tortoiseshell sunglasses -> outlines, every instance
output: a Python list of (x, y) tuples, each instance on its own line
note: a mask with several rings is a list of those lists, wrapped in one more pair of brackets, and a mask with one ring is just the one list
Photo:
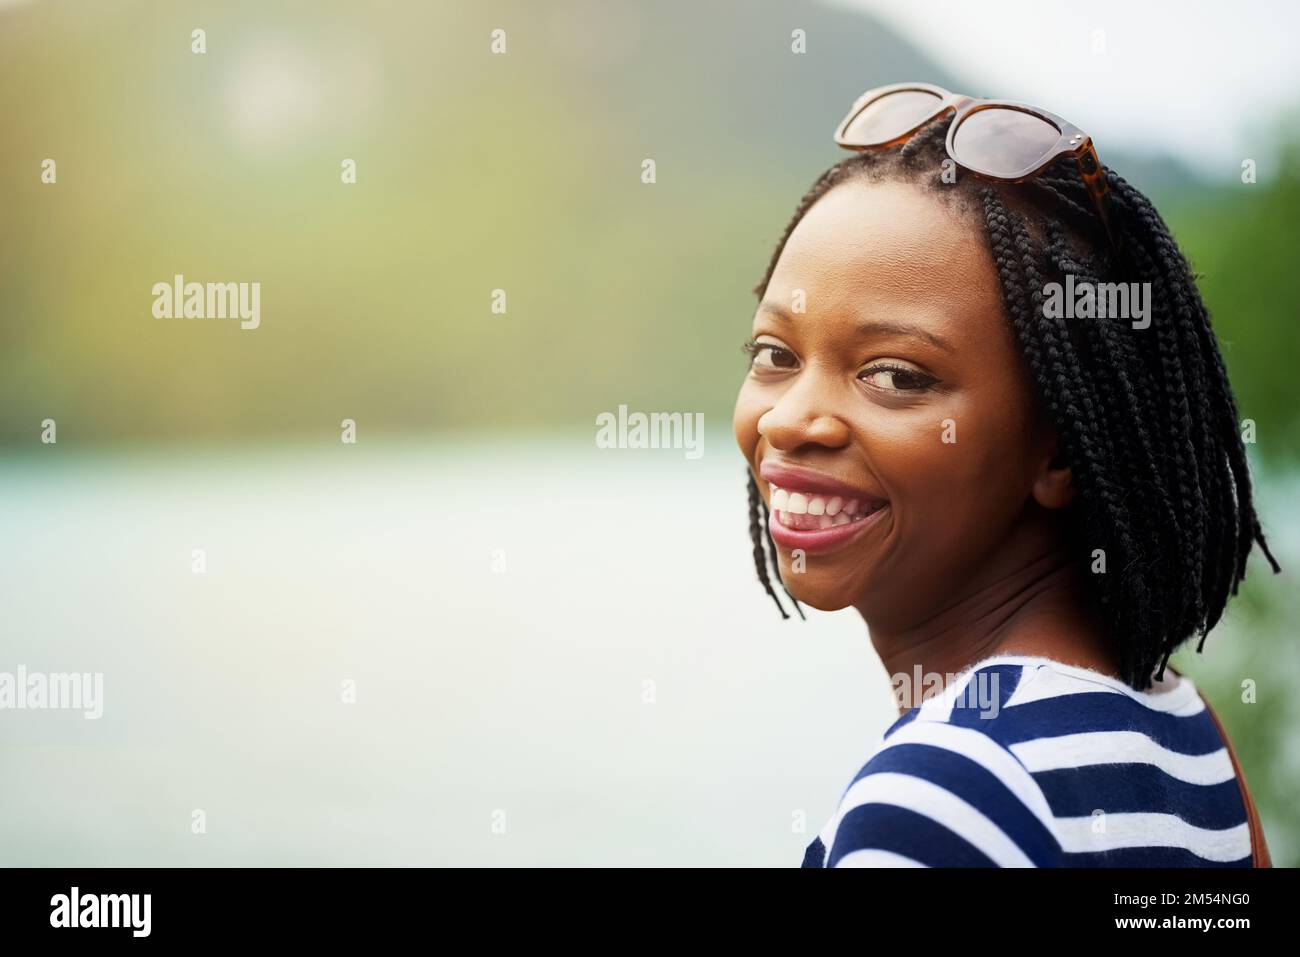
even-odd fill
[(1073, 157), (1113, 246), (1119, 246), (1109, 218), (1107, 179), (1090, 137), (1062, 118), (1035, 107), (1010, 101), (986, 100), (957, 94), (927, 83), (903, 83), (872, 88), (857, 99), (835, 132), (836, 143), (854, 151), (880, 150), (903, 144), (922, 127), (949, 110), (954, 116), (946, 138), (947, 155), (959, 166), (980, 177), (1001, 182), (1021, 183), (1041, 173), (1062, 156)]

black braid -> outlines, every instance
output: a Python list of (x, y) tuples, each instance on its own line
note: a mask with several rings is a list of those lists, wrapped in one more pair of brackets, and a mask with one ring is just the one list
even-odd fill
[[(1001, 287), (1007, 316), (1042, 408), (1056, 430), (1078, 494), (1068, 510), (1072, 543), (1087, 566), (1094, 548), (1104, 550), (1107, 573), (1087, 576), (1092, 598), (1120, 652), (1123, 680), (1140, 691), (1162, 676), (1170, 654), (1199, 631), (1198, 653), (1246, 574), (1249, 553), (1257, 543), (1275, 572), (1279, 571), (1256, 514), (1238, 412), (1209, 316), (1187, 261), (1147, 196), (1107, 169), (1112, 222), (1121, 237), (1121, 252), (1112, 250), (1084, 185), (1069, 159), (1023, 185), (995, 184), (961, 172), (954, 186), (941, 181), (948, 121), (940, 118), (895, 151), (853, 154), (824, 172), (802, 198), (754, 292), (761, 300), (789, 236), (810, 207), (835, 185), (857, 178), (907, 180), (945, 195), (983, 227)], [(1112, 317), (1070, 321), (1045, 315), (1043, 286), (1071, 274), (1078, 283), (1151, 283), (1150, 328), (1134, 329), (1129, 320)], [(750, 531), (759, 579), (787, 618), (770, 580), (768, 565), (780, 571), (759, 489), (750, 473)]]
[[(778, 607), (784, 619), (789, 617), (772, 586), (768, 569), (768, 559), (776, 572), (780, 583), (779, 565), (775, 547), (768, 529), (768, 512), (752, 474), (747, 468), (749, 508), (749, 526), (755, 564), (759, 580)], [(801, 607), (781, 582), (782, 589), (790, 599), (801, 618), (805, 617)], [(764, 551), (765, 544), (767, 549), (766, 557)]]
[(764, 551), (763, 535), (761, 530), (762, 514), (762, 502), (760, 493), (753, 477), (748, 471), (749, 526), (755, 564), (758, 578), (777, 606), (783, 618), (788, 619), (789, 615), (785, 610), (770, 581), (767, 558)]

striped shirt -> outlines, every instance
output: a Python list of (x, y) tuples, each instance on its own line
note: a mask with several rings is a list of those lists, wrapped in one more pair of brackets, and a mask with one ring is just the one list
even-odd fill
[(875, 751), (843, 792), (837, 810), (805, 852), (803, 867), (887, 866), (1248, 867), (1252, 862), (1248, 818), (1230, 756), (1191, 678), (1165, 670), (1170, 690), (1139, 692), (1109, 675), (1039, 657), (1000, 654), (976, 663), (888, 727)]

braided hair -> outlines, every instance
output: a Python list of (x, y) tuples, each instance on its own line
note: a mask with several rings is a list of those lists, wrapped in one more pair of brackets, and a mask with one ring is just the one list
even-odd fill
[[(1055, 429), (1078, 496), (1067, 508), (1070, 544), (1081, 557), (1101, 548), (1109, 571), (1087, 576), (1090, 597), (1119, 649), (1123, 681), (1139, 691), (1162, 677), (1170, 654), (1199, 631), (1198, 653), (1246, 574), (1248, 556), (1257, 542), (1274, 571), (1279, 571), (1256, 516), (1236, 405), (1208, 314), (1186, 260), (1149, 199), (1112, 170), (1106, 169), (1111, 218), (1120, 243), (1113, 250), (1073, 161), (1066, 158), (1036, 178), (1017, 185), (991, 183), (962, 172), (944, 177), (948, 118), (938, 118), (898, 149), (853, 154), (824, 172), (802, 198), (754, 292), (761, 301), (786, 242), (809, 208), (835, 185), (859, 178), (906, 180), (946, 196), (982, 225), (996, 269), (1006, 312), (1038, 401)], [(1072, 273), (1077, 283), (1151, 283), (1150, 327), (1137, 329), (1113, 317), (1071, 322), (1044, 309), (1044, 286)], [(787, 619), (767, 568), (780, 572), (758, 486), (747, 468), (751, 540), (758, 578)]]

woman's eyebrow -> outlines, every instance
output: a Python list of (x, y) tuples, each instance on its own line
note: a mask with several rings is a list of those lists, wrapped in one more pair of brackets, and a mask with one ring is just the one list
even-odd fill
[[(860, 333), (871, 335), (906, 335), (922, 339), (952, 354), (956, 351), (952, 344), (945, 338), (921, 326), (912, 323), (880, 320), (867, 320), (859, 323), (857, 327)], [(760, 312), (768, 313), (786, 322), (794, 322), (794, 317), (783, 307), (773, 302), (763, 301), (758, 308)]]

